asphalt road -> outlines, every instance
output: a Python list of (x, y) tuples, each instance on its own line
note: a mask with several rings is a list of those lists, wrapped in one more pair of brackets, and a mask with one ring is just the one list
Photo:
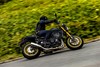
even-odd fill
[(44, 55), (38, 58), (32, 60), (28, 60), (24, 58), (24, 59), (19, 60), (7, 63), (1, 64), (0, 63), (0, 67), (100, 67), (100, 41), (96, 41), (96, 42), (89, 43), (84, 45), (82, 49), (73, 51), (68, 49), (63, 50), (59, 52), (57, 52), (51, 55)]

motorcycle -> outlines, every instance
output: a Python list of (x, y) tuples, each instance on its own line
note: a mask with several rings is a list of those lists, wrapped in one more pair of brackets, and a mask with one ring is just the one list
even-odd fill
[(51, 29), (52, 33), (50, 34), (50, 38), (46, 41), (44, 41), (45, 37), (37, 35), (37, 34), (31, 36), (27, 36), (25, 37), (21, 40), (19, 45), (20, 45), (22, 52), (23, 56), (28, 59), (32, 59), (37, 58), (40, 54), (42, 52), (47, 53), (45, 54), (51, 53), (55, 51), (63, 49), (67, 46), (68, 48), (72, 50), (76, 50), (82, 48), (83, 44), (83, 39), (81, 37), (74, 35), (73, 35), (70, 33), (69, 32), (68, 27), (64, 24), (60, 24), (59, 20), (58, 22), (57, 14), (55, 14), (56, 19), (57, 19), (56, 23), (58, 26), (58, 28), (55, 28)]

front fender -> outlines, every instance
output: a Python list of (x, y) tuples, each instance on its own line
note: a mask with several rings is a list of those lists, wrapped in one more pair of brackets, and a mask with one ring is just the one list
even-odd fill
[(22, 38), (20, 42), (19, 41), (19, 46), (22, 47), (22, 45), (26, 43), (27, 42), (35, 42), (35, 40), (36, 36), (27, 36), (23, 38)]

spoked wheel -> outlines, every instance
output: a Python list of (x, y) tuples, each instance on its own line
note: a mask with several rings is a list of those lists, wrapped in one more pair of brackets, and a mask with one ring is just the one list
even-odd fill
[(41, 52), (39, 48), (34, 46), (31, 44), (25, 44), (22, 48), (22, 53), (24, 57), (28, 59), (32, 59), (37, 58), (40, 54)]
[(69, 37), (66, 41), (66, 43), (67, 47), (73, 50), (76, 50), (82, 48), (83, 44), (83, 40), (78, 36), (73, 36), (73, 39), (72, 39)]

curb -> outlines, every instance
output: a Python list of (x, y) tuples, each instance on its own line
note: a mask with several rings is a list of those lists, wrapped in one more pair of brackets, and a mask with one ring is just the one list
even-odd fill
[[(14, 61), (19, 60), (24, 58), (22, 57), (18, 57), (20, 58), (17, 58), (5, 61), (1, 62), (0, 63), (1, 64), (2, 64)], [(83, 44), (93, 43), (91, 42), (99, 41), (100, 39), (99, 37), (98, 39), (94, 39), (86, 42)]]
[(99, 41), (100, 39), (99, 37), (98, 39), (94, 39), (86, 42), (83, 44), (93, 43), (91, 42)]
[(18, 57), (20, 58), (16, 58), (14, 59), (8, 60), (1, 62), (0, 63), (1, 64), (10, 62), (18, 60), (23, 59), (23, 57)]

